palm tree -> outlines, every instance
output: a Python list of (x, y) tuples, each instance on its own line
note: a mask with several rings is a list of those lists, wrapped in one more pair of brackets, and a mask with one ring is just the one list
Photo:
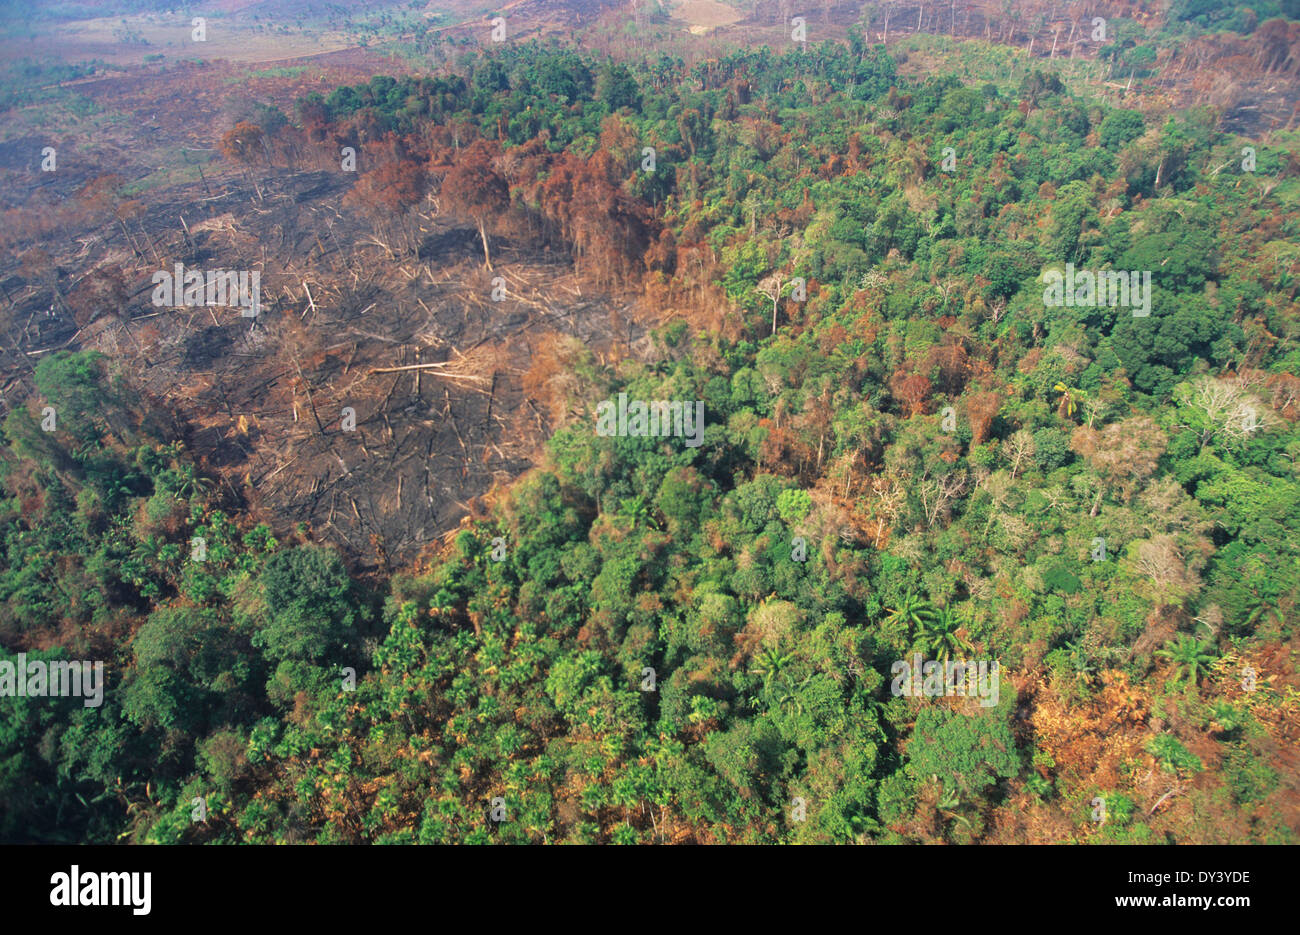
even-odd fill
[(755, 660), (753, 666), (755, 672), (763, 677), (765, 685), (771, 682), (773, 678), (779, 676), (783, 670), (793, 658), (793, 654), (783, 654), (771, 647), (765, 647)]
[(1093, 674), (1096, 670), (1096, 667), (1087, 651), (1082, 645), (1081, 639), (1071, 643), (1066, 643), (1064, 647), (1068, 654), (1069, 662), (1077, 677), (1086, 684), (1091, 683)]
[(630, 498), (624, 498), (620, 499), (619, 515), (630, 520), (632, 526), (634, 527), (641, 523), (647, 523), (657, 528), (650, 511), (650, 507), (644, 495), (639, 494)]
[(91, 460), (102, 449), (102, 444), (98, 438), (92, 438), (75, 447), (73, 455), (76, 460), (83, 463)]
[[(968, 830), (971, 828), (971, 821), (959, 811), (963, 804), (955, 786), (950, 787), (945, 781), (941, 787), (941, 792), (936, 807), (941, 816)], [(938, 776), (932, 776), (932, 779), (937, 780)]]
[(178, 480), (174, 497), (179, 500), (196, 496), (212, 488), (212, 481), (198, 474), (192, 464), (181, 464), (177, 472)]
[(1205, 673), (1216, 658), (1208, 651), (1211, 647), (1197, 639), (1183, 635), (1176, 644), (1167, 645), (1167, 648), (1156, 651), (1155, 655), (1170, 660), (1173, 664), (1176, 675), (1189, 680), (1192, 685), (1198, 684), (1200, 675)]
[(1211, 717), (1211, 730), (1220, 733), (1230, 733), (1241, 725), (1241, 717), (1238, 711), (1229, 703), (1225, 701), (1218, 701), (1212, 705), (1210, 713)]
[(890, 609), (886, 622), (892, 624), (900, 623), (910, 627), (921, 628), (934, 613), (934, 609), (925, 599), (920, 597), (910, 590), (898, 603), (896, 607)]
[(160, 548), (167, 543), (151, 535), (135, 544), (131, 552), (131, 558), (142, 564), (154, 563), (158, 560)]
[(157, 451), (159, 456), (166, 461), (173, 461), (178, 459), (180, 455), (185, 449), (184, 441), (174, 441), (166, 444), (159, 445)]
[(1265, 598), (1258, 598), (1252, 604), (1245, 622), (1247, 627), (1253, 627), (1271, 617), (1280, 625), (1284, 623), (1284, 618), (1278, 606), (1270, 602)]
[(814, 676), (810, 674), (793, 686), (785, 679), (781, 679), (776, 685), (774, 692), (769, 691), (769, 695), (775, 694), (778, 707), (791, 710), (795, 716), (803, 715), (807, 707), (802, 691)]
[(1063, 417), (1072, 417), (1077, 413), (1079, 401), (1086, 399), (1086, 394), (1081, 389), (1069, 387), (1062, 382), (1058, 381), (1053, 388), (1055, 392), (1063, 394), (1059, 401), (1058, 413)]
[[(956, 791), (955, 786), (950, 786), (945, 782), (941, 787), (941, 793), (936, 805), (941, 810), (954, 810), (961, 805), (960, 797)], [(932, 775), (932, 779), (937, 780), (937, 776)]]
[(970, 651), (972, 647), (969, 641), (960, 632), (966, 621), (963, 615), (955, 611), (949, 606), (944, 606), (930, 616), (920, 627), (918, 634), (923, 649), (934, 654), (936, 659), (947, 662), (954, 650), (964, 649)]

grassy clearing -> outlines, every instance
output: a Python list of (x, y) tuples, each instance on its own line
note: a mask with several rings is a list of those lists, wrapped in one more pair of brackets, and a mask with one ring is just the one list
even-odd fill
[(156, 189), (164, 189), (176, 186), (193, 184), (201, 181), (198, 165), (186, 164), (178, 159), (176, 163), (163, 166), (148, 175), (124, 185), (121, 193), (126, 197), (136, 198), (143, 193)]
[(256, 70), (246, 70), (242, 74), (225, 79), (227, 85), (243, 83), (250, 79), (283, 78), (294, 78), (308, 70), (307, 66), (288, 66), (286, 67), (278, 67)]

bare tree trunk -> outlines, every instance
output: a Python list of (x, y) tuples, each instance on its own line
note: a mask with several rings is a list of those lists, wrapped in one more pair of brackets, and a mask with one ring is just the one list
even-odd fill
[(162, 267), (162, 262), (155, 244), (140, 220), (137, 217), (137, 223), (150, 249), (154, 256), (155, 262)]
[(121, 226), (134, 255), (144, 261), (144, 256), (138, 248), (124, 221), (119, 217), (118, 219)]
[(197, 162), (195, 164), (205, 189), (209, 197), (212, 197), (212, 193), (205, 175), (203, 171), (201, 163)]
[(488, 271), (493, 271), (490, 255), (488, 237), (485, 230), (484, 220), (481, 217), (476, 219), (477, 221), (485, 258), (485, 263)]

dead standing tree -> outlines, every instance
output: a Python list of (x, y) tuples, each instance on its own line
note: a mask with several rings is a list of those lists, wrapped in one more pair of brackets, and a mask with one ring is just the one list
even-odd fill
[(259, 200), (264, 199), (261, 190), (253, 178), (249, 169), (256, 161), (259, 153), (265, 153), (264, 133), (258, 125), (245, 122), (239, 122), (219, 140), (218, 147), (223, 156), (240, 165), (246, 179), (256, 190)]
[(784, 274), (779, 271), (764, 278), (758, 283), (757, 290), (772, 302), (772, 334), (775, 334), (778, 310), (783, 288), (788, 283)]
[(477, 140), (460, 154), (443, 179), (441, 190), (442, 199), (451, 211), (471, 216), (475, 221), (481, 238), (487, 270), (493, 271), (486, 225), (487, 218), (505, 209), (509, 204), (509, 189), (505, 180), (492, 165), (493, 147), (485, 140)]
[(412, 209), (423, 202), (428, 188), (428, 178), (421, 165), (412, 161), (397, 160), (384, 163), (361, 176), (354, 187), (343, 199), (344, 207), (359, 209), (371, 222), (375, 230), (376, 242), (388, 252), (390, 258), (396, 259), (396, 254), (389, 242), (397, 235), (402, 238), (406, 252), (415, 253), (416, 245), (407, 218)]

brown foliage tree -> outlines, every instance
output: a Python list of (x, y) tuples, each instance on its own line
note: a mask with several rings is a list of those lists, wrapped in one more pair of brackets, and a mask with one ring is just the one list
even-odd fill
[(362, 175), (352, 191), (345, 196), (344, 203), (358, 206), (371, 213), (401, 214), (420, 203), (427, 189), (427, 178), (421, 164), (410, 162), (387, 162)]
[(451, 211), (469, 215), (475, 220), (481, 238), (487, 270), (492, 270), (489, 242), (486, 227), (487, 219), (509, 206), (509, 189), (506, 181), (492, 164), (498, 150), (486, 140), (477, 140), (463, 150), (443, 179), (440, 192)]
[(413, 236), (403, 222), (409, 211), (423, 201), (428, 187), (428, 178), (421, 163), (409, 161), (386, 161), (359, 177), (354, 187), (343, 199), (344, 206), (357, 208), (367, 215), (378, 230), (395, 228), (407, 239), (407, 249), (414, 250)]
[(626, 276), (643, 260), (647, 249), (657, 233), (649, 207), (609, 181), (609, 167), (606, 160), (594, 157), (588, 161), (568, 153), (554, 167), (538, 194), (543, 215), (571, 246), (576, 256), (590, 261), (598, 278), (607, 281)]
[(981, 392), (968, 395), (966, 399), (966, 411), (972, 431), (972, 446), (983, 444), (988, 437), (993, 420), (996, 416), (1002, 401), (1001, 396), (995, 392)]
[(218, 147), (223, 156), (244, 166), (252, 165), (256, 161), (258, 154), (264, 152), (264, 133), (258, 125), (247, 122), (239, 122), (219, 140)]
[(892, 382), (894, 395), (906, 405), (909, 417), (924, 412), (925, 404), (932, 391), (932, 384), (928, 377), (914, 373), (909, 375), (898, 374)]

